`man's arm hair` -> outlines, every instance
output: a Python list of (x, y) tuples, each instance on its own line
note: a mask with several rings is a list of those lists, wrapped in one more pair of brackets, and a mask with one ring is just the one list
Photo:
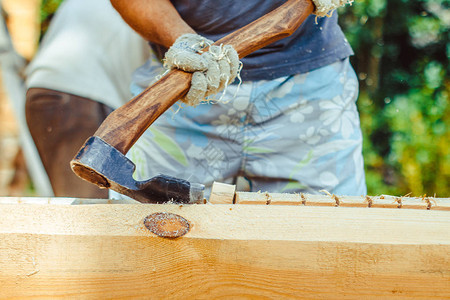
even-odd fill
[(125, 21), (137, 32), (145, 39), (153, 43), (157, 43), (167, 48), (169, 48), (180, 35), (187, 33), (195, 33), (195, 31), (183, 20), (169, 0), (110, 0), (113, 6), (120, 14)]

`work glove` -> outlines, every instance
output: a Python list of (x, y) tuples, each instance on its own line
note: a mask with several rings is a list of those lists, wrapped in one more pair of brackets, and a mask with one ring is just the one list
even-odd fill
[(334, 10), (341, 6), (343, 6), (348, 3), (350, 4), (354, 1), (352, 0), (313, 0), (315, 6), (315, 10), (313, 13), (318, 16), (320, 17), (327, 16), (331, 16), (330, 11)]
[[(234, 48), (230, 45), (211, 46), (213, 41), (196, 34), (184, 34), (178, 38), (165, 55), (164, 62), (164, 66), (169, 69), (180, 69), (184, 71), (193, 73), (190, 90), (182, 100), (186, 104), (194, 106), (205, 100), (207, 96), (216, 94), (233, 82), (237, 75), (239, 70), (240, 64), (238, 55)], [(202, 49), (209, 46), (207, 51)]]

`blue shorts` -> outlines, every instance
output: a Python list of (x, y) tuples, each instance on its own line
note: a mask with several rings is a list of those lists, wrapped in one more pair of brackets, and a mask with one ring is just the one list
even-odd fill
[[(366, 191), (362, 152), (362, 137), (357, 109), (355, 104), (358, 93), (358, 80), (347, 58), (311, 72), (265, 81), (244, 82), (239, 86), (235, 84), (228, 86), (223, 97), (228, 103), (208, 103), (193, 107), (183, 106), (180, 110), (176, 105), (161, 116), (142, 136), (127, 155), (137, 166), (135, 178), (141, 180), (147, 179), (161, 173), (206, 185), (208, 194), (213, 181), (235, 183), (238, 177), (246, 183), (246, 190), (253, 191), (318, 193), (323, 189), (338, 195), (365, 195)], [(156, 75), (161, 74), (161, 65), (155, 61), (151, 61), (136, 72), (132, 89), (134, 94), (140, 93)]]

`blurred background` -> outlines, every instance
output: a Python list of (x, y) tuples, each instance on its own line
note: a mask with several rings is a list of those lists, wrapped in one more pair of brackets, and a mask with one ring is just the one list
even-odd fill
[[(356, 54), (351, 59), (360, 80), (360, 94), (358, 102), (364, 139), (364, 152), (366, 176), (369, 196), (383, 194), (446, 197), (450, 196), (450, 105), (449, 101), (450, 93), (450, 5), (448, 0), (388, 0), (359, 0), (339, 11), (340, 23)], [(3, 82), (0, 86), (0, 196), (38, 196), (38, 189), (29, 175), (21, 146), (17, 113), (14, 109), (14, 99), (6, 90)], [(12, 37), (14, 49), (24, 58), (24, 64), (32, 59), (53, 15), (62, 0), (3, 0), (1, 2), (9, 33)]]

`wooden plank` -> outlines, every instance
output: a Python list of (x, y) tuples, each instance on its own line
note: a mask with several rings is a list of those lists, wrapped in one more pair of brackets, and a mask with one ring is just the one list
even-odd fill
[(0, 204), (36, 204), (69, 205), (74, 205), (97, 204), (142, 204), (142, 203), (132, 199), (123, 199), (119, 200), (111, 199), (93, 199), (81, 198), (59, 197), (0, 197)]
[(236, 192), (235, 201), (236, 204), (256, 204), (279, 205), (295, 205), (318, 206), (360, 207), (383, 208), (397, 208), (420, 209), (443, 210), (450, 211), (450, 198), (420, 197), (409, 197), (405, 196), (401, 197), (385, 195), (377, 196), (340, 196), (329, 194), (320, 195), (304, 194), (273, 193), (261, 192)]
[[(126, 297), (147, 298), (234, 298), (238, 297), (299, 298), (431, 298), (442, 299), (450, 297), (450, 216), (447, 211), (429, 210), (263, 205), (116, 205), (112, 204), (72, 205), (0, 204), (0, 298), (51, 297), (114, 298)], [(149, 232), (143, 224), (144, 217), (157, 212), (176, 213), (191, 222), (190, 230), (185, 236), (175, 239), (160, 238)]]
[(210, 204), (233, 204), (236, 190), (236, 185), (232, 185), (218, 182), (213, 182), (213, 184), (211, 190), (211, 194), (209, 200)]
[[(399, 208), (420, 209), (443, 210), (450, 211), (450, 198), (418, 197), (400, 197), (384, 195), (380, 196), (347, 196), (300, 194), (274, 193), (261, 193), (237, 192), (233, 196), (232, 191), (235, 187), (230, 185), (220, 184), (217, 189), (213, 187), (209, 201), (210, 204), (230, 204), (234, 202), (237, 204), (270, 205), (294, 205), (317, 206), (363, 207), (376, 208)], [(90, 204), (141, 204), (140, 202), (130, 199), (117, 200), (113, 199), (88, 199), (76, 198), (54, 197), (0, 197), (0, 204), (44, 204), (67, 205)], [(235, 196), (235, 201), (232, 200)]]

